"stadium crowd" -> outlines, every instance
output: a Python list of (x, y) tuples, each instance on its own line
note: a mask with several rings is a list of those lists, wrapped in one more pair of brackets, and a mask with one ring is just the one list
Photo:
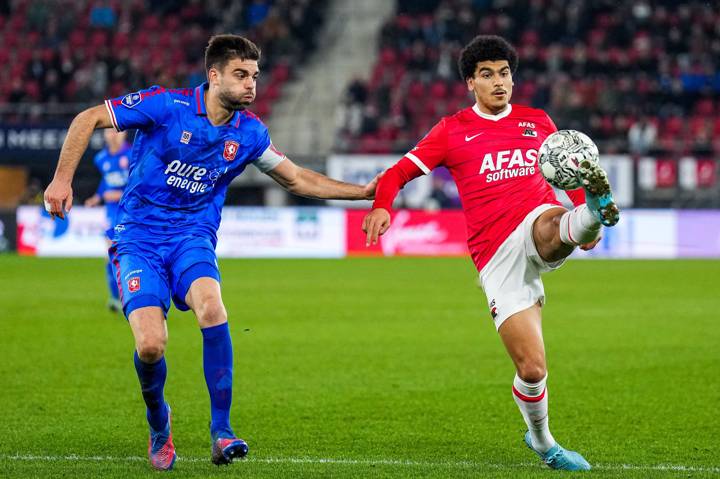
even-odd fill
[(471, 104), (466, 85), (459, 79), (455, 61), (462, 46), (478, 33), (502, 35), (513, 42), (521, 56), (516, 78), (513, 103), (530, 104), (547, 110), (560, 127), (584, 130), (600, 143), (606, 153), (619, 152), (708, 155), (720, 148), (720, 119), (720, 11), (711, 2), (659, 0), (598, 0), (590, 2), (551, 0), (400, 0), (397, 15), (385, 24), (380, 34), (378, 59), (367, 81), (357, 79), (348, 86), (344, 108), (339, 118), (339, 148), (345, 151), (379, 153), (407, 151), (441, 117)]
[[(262, 45), (263, 55), (262, 67), (267, 77), (260, 85), (254, 111), (263, 117), (268, 115), (282, 85), (291, 75), (292, 66), (300, 63), (315, 46), (314, 33), (323, 20), (327, 0), (254, 0), (244, 1), (222, 0), (138, 0), (54, 1), (0, 0), (0, 77), (10, 80), (0, 82), (0, 103), (10, 107), (0, 110), (0, 120), (6, 123), (32, 121), (32, 116), (46, 115), (54, 108), (71, 116), (78, 112), (77, 106), (63, 109), (64, 104), (87, 104), (153, 84), (173, 87), (198, 85), (205, 79), (203, 59), (204, 49), (210, 35), (227, 31), (240, 32)], [(17, 106), (45, 104), (28, 110)]]

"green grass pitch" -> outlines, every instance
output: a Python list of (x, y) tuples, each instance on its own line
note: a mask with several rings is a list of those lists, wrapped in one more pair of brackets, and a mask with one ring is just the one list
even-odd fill
[[(469, 259), (361, 258), (342, 260), (221, 260), (224, 299), (229, 313), (235, 353), (233, 421), (236, 432), (250, 443), (250, 458), (221, 469), (209, 463), (208, 398), (202, 374), (201, 337), (192, 313), (170, 312), (166, 397), (173, 408), (174, 436), (179, 458), (172, 477), (554, 477), (520, 441), (525, 427), (510, 394), (513, 369), (492, 324)], [(566, 447), (580, 451), (595, 467), (591, 477), (719, 477), (718, 405), (720, 400), (720, 261), (569, 261), (560, 271), (543, 276), (548, 297), (544, 323), (549, 369), (550, 419), (553, 433)], [(125, 320), (106, 311), (102, 260), (98, 259), (44, 259), (0, 255), (0, 477), (158, 477), (146, 460), (147, 437), (144, 409), (132, 363), (133, 342)]]

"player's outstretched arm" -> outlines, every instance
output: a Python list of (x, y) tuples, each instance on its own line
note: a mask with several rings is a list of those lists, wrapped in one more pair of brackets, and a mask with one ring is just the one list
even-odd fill
[(390, 211), (393, 203), (400, 190), (410, 181), (419, 176), (423, 173), (413, 161), (407, 158), (403, 158), (391, 168), (385, 171), (379, 180), (376, 190), (376, 196), (372, 211), (363, 219), (362, 229), (366, 234), (366, 246), (377, 244), (379, 236), (384, 234), (389, 228), (391, 224), (391, 220)]
[(108, 113), (104, 105), (101, 105), (87, 109), (80, 113), (73, 119), (63, 144), (54, 177), (44, 194), (45, 207), (52, 217), (57, 217), (64, 219), (65, 213), (71, 210), (73, 198), (71, 183), (77, 167), (88, 145), (93, 132), (96, 128), (108, 128), (112, 126)]
[(358, 185), (335, 180), (317, 172), (299, 166), (286, 158), (266, 174), (291, 193), (301, 196), (319, 199), (369, 200), (374, 199), (376, 186), (381, 174), (375, 177), (372, 181), (365, 185)]

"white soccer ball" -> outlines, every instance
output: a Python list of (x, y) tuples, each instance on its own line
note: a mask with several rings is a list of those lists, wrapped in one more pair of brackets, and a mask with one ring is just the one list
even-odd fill
[(599, 151), (594, 142), (584, 133), (574, 130), (560, 130), (547, 137), (540, 147), (538, 158), (541, 173), (551, 185), (564, 190), (570, 190), (578, 188), (583, 184), (578, 172), (581, 162), (588, 161), (597, 163), (599, 159)]

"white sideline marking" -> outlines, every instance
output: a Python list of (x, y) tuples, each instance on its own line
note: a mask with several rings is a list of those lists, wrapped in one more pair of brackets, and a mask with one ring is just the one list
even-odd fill
[[(378, 465), (420, 467), (480, 468), (490, 468), (497, 469), (541, 466), (539, 462), (533, 462), (509, 464), (486, 463), (471, 461), (428, 462), (424, 461), (389, 459), (367, 459), (294, 457), (270, 457), (266, 458), (251, 458), (237, 461), (254, 463), (317, 464), (358, 465)], [(147, 462), (147, 457), (138, 456), (118, 457), (113, 456), (43, 455), (16, 454), (14, 455), (0, 455), (0, 460), (21, 461), (40, 461), (51, 462), (60, 461), (113, 462)], [(670, 471), (685, 472), (701, 472), (720, 473), (720, 467), (689, 466), (674, 464), (641, 465), (629, 464), (600, 464), (592, 464), (593, 469), (602, 470)], [(210, 462), (209, 457), (185, 457), (179, 456), (177, 461), (192, 463)]]

